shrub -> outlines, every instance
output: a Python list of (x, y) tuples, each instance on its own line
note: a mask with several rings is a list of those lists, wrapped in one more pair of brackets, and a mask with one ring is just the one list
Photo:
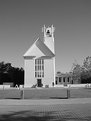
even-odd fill
[(49, 85), (45, 85), (45, 88), (49, 88)]

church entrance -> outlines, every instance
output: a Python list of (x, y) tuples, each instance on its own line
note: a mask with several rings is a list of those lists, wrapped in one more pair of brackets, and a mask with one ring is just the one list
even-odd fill
[(37, 85), (38, 87), (42, 87), (42, 79), (37, 79)]

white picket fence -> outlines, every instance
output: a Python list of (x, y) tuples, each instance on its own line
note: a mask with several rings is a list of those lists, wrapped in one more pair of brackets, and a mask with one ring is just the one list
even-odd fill
[(15, 88), (17, 87), (12, 87), (9, 85), (0, 85), (0, 89), (2, 90), (3, 89), (19, 89), (23, 88), (23, 85), (20, 85), (20, 87)]
[(81, 88), (82, 87), (87, 88), (91, 88), (91, 84), (68, 84), (67, 86), (61, 85), (56, 85), (53, 87), (57, 87), (68, 88)]

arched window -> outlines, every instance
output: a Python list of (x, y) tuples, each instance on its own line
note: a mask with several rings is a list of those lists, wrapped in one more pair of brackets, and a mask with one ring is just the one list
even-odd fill
[(44, 60), (42, 59), (36, 59), (35, 62), (35, 77), (44, 77)]

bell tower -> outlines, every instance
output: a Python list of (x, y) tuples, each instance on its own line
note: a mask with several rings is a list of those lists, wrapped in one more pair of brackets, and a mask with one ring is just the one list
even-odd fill
[(54, 33), (55, 27), (54, 29), (53, 25), (50, 27), (45, 27), (45, 24), (42, 30), (44, 34), (44, 42), (47, 47), (55, 54), (54, 41)]

